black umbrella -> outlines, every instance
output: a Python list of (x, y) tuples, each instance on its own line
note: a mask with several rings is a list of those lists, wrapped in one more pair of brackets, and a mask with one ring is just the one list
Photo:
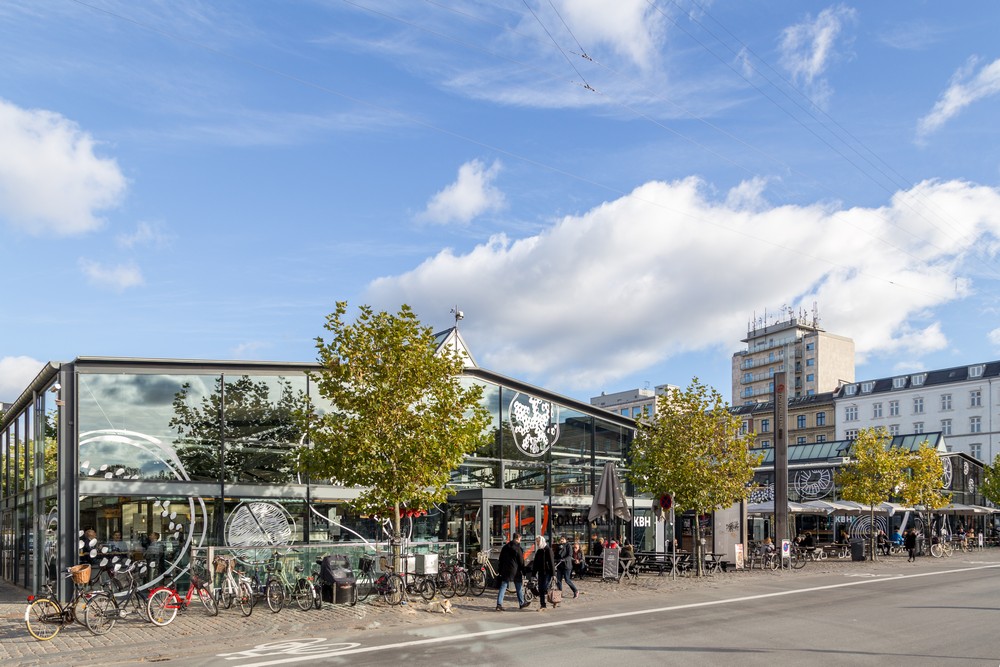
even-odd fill
[(621, 488), (621, 483), (613, 463), (609, 461), (605, 465), (600, 483), (595, 494), (588, 516), (588, 521), (592, 522), (607, 513), (611, 517), (618, 517), (626, 521), (631, 521), (631, 515), (623, 492)]

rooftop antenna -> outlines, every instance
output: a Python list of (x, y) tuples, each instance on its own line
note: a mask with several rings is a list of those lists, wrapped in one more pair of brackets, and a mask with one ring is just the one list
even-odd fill
[(457, 305), (450, 311), (454, 315), (455, 324), (455, 328), (458, 329), (458, 322), (464, 318), (464, 313), (459, 309)]

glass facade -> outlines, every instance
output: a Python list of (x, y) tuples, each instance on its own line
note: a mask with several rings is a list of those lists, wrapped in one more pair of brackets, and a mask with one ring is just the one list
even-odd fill
[[(349, 504), (358, 491), (339, 485), (335, 479), (310, 480), (295, 472), (291, 454), (306, 441), (293, 416), (308, 398), (321, 412), (334, 409), (314, 392), (308, 374), (313, 365), (81, 358), (72, 363), (48, 366), (5, 416), (0, 434), (0, 576), (27, 588), (82, 558), (98, 562), (112, 554), (146, 561), (148, 585), (184, 567), (191, 547), (226, 547), (252, 558), (261, 547), (313, 543), (386, 541), (387, 527), (374, 517), (358, 514)], [(511, 492), (545, 493), (552, 505), (511, 504), (513, 517), (497, 516), (490, 544), (511, 531), (512, 520), (526, 532), (559, 530), (588, 544), (587, 507), (604, 463), (611, 460), (623, 473), (633, 432), (632, 420), (560, 397), (475, 369), (460, 380), (483, 386), (482, 401), (492, 416), (489, 441), (451, 474), (453, 489), (499, 489)], [(403, 522), (406, 536), (417, 541), (483, 540), (466, 507), (445, 505)]]

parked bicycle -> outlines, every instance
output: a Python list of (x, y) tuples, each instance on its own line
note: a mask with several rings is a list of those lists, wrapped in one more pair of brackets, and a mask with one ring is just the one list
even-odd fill
[(215, 572), (222, 575), (222, 583), (218, 591), (218, 601), (226, 609), (231, 608), (234, 602), (238, 602), (242, 614), (246, 617), (250, 616), (253, 610), (254, 598), (251, 579), (243, 573), (235, 570), (235, 560), (233, 556), (220, 555), (215, 557), (214, 564)]
[(42, 641), (52, 640), (64, 626), (77, 622), (83, 626), (86, 607), (89, 599), (94, 593), (87, 590), (91, 573), (91, 565), (78, 565), (67, 568), (65, 578), (72, 578), (74, 585), (74, 592), (70, 600), (64, 605), (58, 599), (51, 582), (44, 583), (46, 594), (39, 597), (30, 594), (27, 599), (28, 605), (25, 610), (24, 619), (29, 634), (36, 639)]
[(932, 544), (930, 550), (932, 556), (936, 558), (951, 557), (954, 549), (947, 541), (939, 541)]
[(387, 560), (383, 557), (383, 566), (381, 574), (376, 569), (376, 559), (363, 555), (359, 560), (360, 576), (357, 582), (357, 598), (362, 601), (373, 595), (377, 595), (385, 602), (390, 605), (400, 605), (404, 599), (406, 586), (401, 576), (389, 570)]
[(131, 562), (127, 568), (115, 571), (109, 580), (109, 586), (107, 590), (95, 593), (89, 600), (85, 610), (84, 621), (88, 629), (95, 635), (102, 635), (111, 630), (119, 619), (124, 617), (132, 611), (145, 621), (150, 621), (148, 610), (148, 599), (140, 590), (139, 571), (144, 569), (135, 562)]
[(193, 566), (190, 571), (190, 584), (186, 593), (183, 597), (179, 594), (176, 584), (177, 575), (171, 580), (170, 584), (158, 587), (151, 592), (147, 603), (149, 618), (155, 625), (165, 626), (172, 622), (179, 611), (185, 611), (191, 604), (194, 598), (199, 599), (210, 616), (215, 616), (219, 613), (218, 604), (212, 592), (210, 584), (199, 575)]
[(312, 584), (303, 575), (303, 567), (299, 564), (294, 564), (294, 583), (289, 580), (285, 573), (285, 564), (276, 553), (269, 558), (265, 568), (268, 573), (268, 577), (265, 586), (265, 599), (270, 610), (274, 613), (279, 612), (286, 603), (294, 601), (301, 610), (308, 610), (314, 606), (316, 591)]
[(445, 598), (450, 598), (456, 595), (463, 596), (468, 594), (469, 588), (469, 580), (468, 573), (465, 568), (460, 562), (461, 552), (449, 562), (440, 565), (435, 581), (435, 585)]

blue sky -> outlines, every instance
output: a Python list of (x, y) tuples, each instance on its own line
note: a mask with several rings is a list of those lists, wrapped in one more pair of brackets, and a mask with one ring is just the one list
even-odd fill
[(307, 1), (267, 2), (8, 0), (0, 5), (0, 229), (3, 238), (4, 322), (0, 336), (0, 400), (12, 401), (45, 363), (92, 355), (314, 361), (314, 340), (337, 299), (394, 311), (407, 302), (435, 331), (452, 325), (451, 308), (463, 310), (462, 332), (481, 366), (578, 398), (664, 382), (686, 386), (695, 375), (729, 397), (730, 359), (753, 318), (818, 309), (822, 328), (856, 340), (858, 380), (1000, 357), (1000, 151), (1000, 4), (988, 3), (685, 2), (681, 0)]

